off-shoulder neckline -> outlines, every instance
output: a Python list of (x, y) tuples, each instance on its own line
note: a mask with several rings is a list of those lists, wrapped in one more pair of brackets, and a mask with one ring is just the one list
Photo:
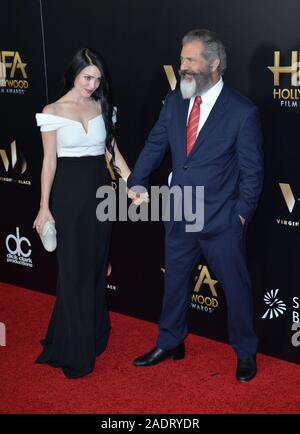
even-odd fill
[(62, 116), (45, 113), (35, 113), (38, 115), (50, 116), (64, 119), (69, 120), (69, 121), (77, 123), (81, 125), (86, 134), (88, 134), (89, 128), (89, 123), (94, 120), (98, 118), (103, 116), (104, 115), (100, 114), (88, 120), (87, 127), (87, 131), (85, 128), (82, 122), (77, 120)]

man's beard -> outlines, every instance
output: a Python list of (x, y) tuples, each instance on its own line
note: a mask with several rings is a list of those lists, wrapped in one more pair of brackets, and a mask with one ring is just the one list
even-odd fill
[(211, 74), (209, 70), (202, 72), (196, 73), (192, 71), (187, 70), (178, 71), (181, 78), (180, 84), (180, 88), (183, 99), (189, 99), (197, 95), (201, 95), (209, 89), (213, 84), (211, 77)]

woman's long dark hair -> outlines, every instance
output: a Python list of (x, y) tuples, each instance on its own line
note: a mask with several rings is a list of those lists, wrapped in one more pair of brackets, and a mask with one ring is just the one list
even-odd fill
[(113, 110), (109, 81), (110, 81), (104, 60), (100, 54), (93, 50), (88, 48), (82, 48), (77, 51), (73, 57), (65, 74), (64, 79), (63, 95), (74, 87), (74, 82), (76, 77), (85, 67), (93, 65), (97, 67), (101, 74), (100, 86), (93, 92), (92, 97), (101, 104), (103, 118), (106, 129), (106, 147), (112, 156), (112, 161), (114, 164), (114, 151), (112, 143), (114, 136), (114, 125), (112, 120)]

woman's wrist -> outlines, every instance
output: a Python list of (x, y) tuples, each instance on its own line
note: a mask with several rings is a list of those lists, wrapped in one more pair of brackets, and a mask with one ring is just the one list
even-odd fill
[(47, 203), (42, 203), (41, 201), (40, 206), (40, 210), (43, 210), (48, 211), (49, 209), (49, 204)]
[(121, 176), (124, 181), (127, 182), (128, 179), (131, 173), (131, 171), (128, 172), (124, 175)]

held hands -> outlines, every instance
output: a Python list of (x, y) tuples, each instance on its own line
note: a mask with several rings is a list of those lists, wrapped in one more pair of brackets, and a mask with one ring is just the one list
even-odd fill
[(149, 195), (147, 191), (139, 192), (128, 189), (127, 192), (129, 198), (133, 200), (132, 201), (135, 205), (139, 206), (140, 204), (144, 202), (148, 203), (149, 201)]
[(36, 229), (39, 235), (42, 233), (44, 225), (47, 221), (55, 222), (55, 221), (48, 207), (41, 207), (37, 216), (33, 224), (33, 229)]

